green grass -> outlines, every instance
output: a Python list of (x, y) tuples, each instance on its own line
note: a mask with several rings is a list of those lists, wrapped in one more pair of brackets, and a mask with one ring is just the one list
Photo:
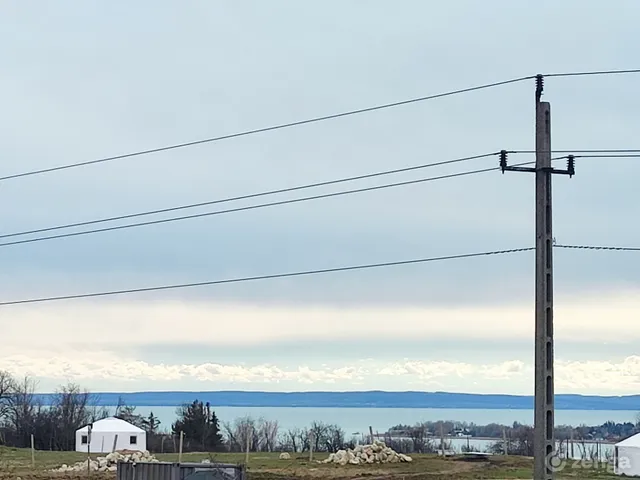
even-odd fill
[[(407, 479), (417, 480), (526, 479), (532, 479), (532, 459), (512, 456), (506, 457), (496, 456), (487, 461), (468, 462), (456, 457), (443, 459), (433, 455), (412, 455), (413, 463), (354, 466), (327, 465), (309, 462), (308, 455), (294, 454), (290, 460), (278, 460), (279, 453), (257, 453), (249, 454), (249, 480), (311, 480), (328, 479), (333, 480), (358, 478), (374, 480), (396, 480)], [(64, 464), (70, 465), (86, 459), (86, 454), (75, 452), (59, 452), (39, 451), (35, 453), (35, 470), (31, 465), (31, 453), (28, 449), (0, 448), (0, 479), (40, 480), (62, 478), (77, 478), (86, 477), (86, 472), (61, 474), (49, 471)], [(558, 479), (595, 480), (618, 478), (607, 472), (604, 466), (574, 465), (570, 461), (561, 473), (556, 474)], [(187, 453), (182, 456), (182, 462), (200, 462), (205, 459), (225, 463), (244, 463), (245, 454), (223, 453)], [(115, 478), (115, 473), (103, 473), (99, 474), (92, 472), (92, 480), (111, 480)], [(156, 454), (157, 458), (162, 461), (177, 462), (178, 454)], [(326, 458), (326, 454), (316, 454), (314, 460)]]

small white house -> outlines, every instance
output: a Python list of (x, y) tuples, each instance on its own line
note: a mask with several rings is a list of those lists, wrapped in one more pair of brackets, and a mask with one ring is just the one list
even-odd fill
[(76, 451), (80, 452), (103, 453), (109, 453), (115, 450), (123, 450), (146, 451), (146, 432), (140, 428), (123, 420), (111, 417), (94, 422), (91, 426), (91, 432), (89, 436), (89, 425), (83, 427), (76, 431)]
[(636, 476), (640, 476), (640, 434), (636, 434), (614, 445), (614, 473), (617, 475)]

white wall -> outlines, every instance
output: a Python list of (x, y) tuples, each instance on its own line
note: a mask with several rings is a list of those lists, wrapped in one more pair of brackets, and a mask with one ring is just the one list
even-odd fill
[[(146, 450), (146, 432), (119, 432), (117, 435), (117, 441), (115, 450), (137, 450), (142, 451)], [(116, 432), (97, 432), (93, 431), (91, 436), (90, 453), (109, 453), (112, 451), (114, 440), (116, 436)], [(88, 444), (82, 444), (82, 437), (87, 432), (78, 431), (76, 434), (76, 451), (81, 452), (87, 452)], [(132, 436), (137, 438), (137, 444), (129, 443)]]
[(615, 474), (619, 475), (636, 476), (640, 476), (640, 447), (616, 447), (615, 450), (616, 461)]

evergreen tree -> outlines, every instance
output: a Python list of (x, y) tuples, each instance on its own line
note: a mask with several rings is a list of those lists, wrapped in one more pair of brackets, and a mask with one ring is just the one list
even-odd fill
[(146, 431), (148, 435), (152, 436), (158, 433), (158, 430), (161, 423), (159, 419), (151, 411), (149, 416), (143, 419), (142, 420), (142, 428)]
[(193, 403), (184, 405), (176, 411), (178, 419), (172, 424), (172, 430), (174, 435), (178, 435), (184, 431), (187, 449), (201, 448), (204, 451), (214, 450), (220, 448), (223, 443), (219, 428), (219, 422), (216, 415), (212, 410), (209, 401), (205, 405), (202, 401), (195, 400)]
[(144, 429), (144, 419), (142, 415), (136, 413), (136, 407), (127, 405), (122, 397), (119, 397), (114, 417), (120, 419), (136, 426)]

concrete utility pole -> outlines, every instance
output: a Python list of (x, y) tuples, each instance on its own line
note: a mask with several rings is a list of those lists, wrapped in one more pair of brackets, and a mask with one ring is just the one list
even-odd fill
[(573, 176), (575, 172), (573, 155), (568, 156), (568, 165), (566, 170), (553, 169), (551, 165), (551, 126), (550, 103), (541, 101), (543, 89), (543, 76), (539, 74), (536, 78), (535, 119), (536, 145), (536, 168), (507, 166), (505, 151), (501, 152), (500, 163), (502, 170), (533, 172), (536, 178), (536, 275), (535, 330), (535, 403), (534, 426), (534, 480), (553, 480), (556, 449), (554, 434), (554, 351), (553, 328), (553, 254), (552, 211), (552, 174), (561, 174)]

